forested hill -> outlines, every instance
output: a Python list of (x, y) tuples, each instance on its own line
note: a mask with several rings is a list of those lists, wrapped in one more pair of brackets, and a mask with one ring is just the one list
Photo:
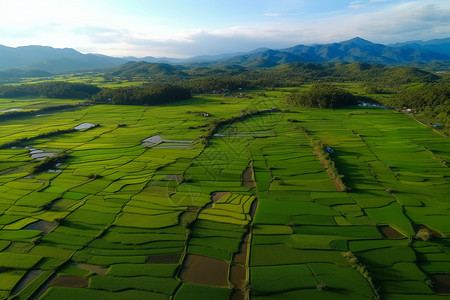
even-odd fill
[(188, 75), (182, 71), (188, 69), (185, 67), (172, 65), (164, 63), (151, 63), (140, 61), (142, 62), (128, 62), (115, 68), (114, 67), (110, 73), (111, 75), (124, 77), (126, 78), (141, 77), (147, 78), (153, 76), (174, 76), (183, 78)]
[(199, 93), (210, 92), (214, 90), (220, 91), (225, 89), (271, 87), (295, 86), (304, 83), (313, 82), (317, 80), (335, 82), (355, 81), (390, 85), (394, 89), (399, 85), (414, 82), (434, 82), (440, 78), (436, 75), (411, 67), (396, 67), (356, 62), (351, 64), (339, 63), (290, 63), (268, 68), (246, 68), (234, 65), (225, 65), (205, 67), (201, 66), (190, 68), (185, 68), (162, 64), (140, 62), (138, 63), (128, 63), (113, 69), (104, 75), (107, 79), (117, 77), (121, 80), (144, 80), (151, 83), (173, 83), (185, 85)]
[[(108, 73), (98, 74), (106, 82), (111, 82), (115, 80), (142, 81), (143, 86), (168, 85), (174, 85), (181, 86), (195, 93), (221, 93), (228, 90), (283, 87), (293, 87), (318, 81), (325, 82), (361, 82), (373, 93), (393, 93), (401, 90), (403, 85), (411, 83), (431, 83), (440, 81), (440, 76), (411, 67), (392, 67), (375, 64), (359, 63), (346, 64), (338, 63), (291, 63), (269, 68), (256, 69), (233, 66), (199, 67), (189, 69), (163, 64), (137, 62), (135, 63), (128, 63), (113, 69)], [(36, 96), (70, 98), (83, 98), (90, 97), (101, 90), (95, 86), (76, 82), (72, 83), (67, 83), (63, 81), (49, 81), (44, 83), (0, 86), (0, 97)]]
[[(188, 66), (223, 65), (236, 65), (253, 68), (271, 67), (287, 63), (304, 62), (343, 62), (350, 63), (359, 61), (363, 62), (393, 65), (443, 63), (448, 70), (450, 59), (450, 44), (449, 39), (436, 40), (427, 42), (417, 41), (385, 45), (371, 42), (358, 37), (349, 40), (334, 43), (313, 45), (298, 45), (283, 49), (260, 48), (247, 52), (240, 52), (217, 55), (205, 55), (183, 59), (146, 57), (140, 58), (130, 56), (122, 58), (90, 53), (84, 54), (70, 48), (59, 49), (45, 46), (37, 46), (9, 47), (0, 45), (0, 70), (15, 69), (19, 68), (25, 70), (35, 69), (53, 73), (61, 73), (112, 67), (131, 61), (136, 62), (142, 61), (146, 62), (159, 63), (177, 64), (172, 71), (182, 71), (178, 65)], [(171, 67), (165, 65), (163, 70), (158, 70), (164, 72)]]
[[(449, 101), (450, 75), (439, 76), (413, 67), (395, 67), (364, 63), (290, 63), (268, 68), (245, 68), (237, 66), (226, 66), (185, 68), (162, 64), (139, 62), (130, 63), (114, 68), (111, 72), (94, 75), (109, 86), (114, 86), (111, 82), (123, 80), (134, 84), (128, 87), (118, 84), (112, 88), (100, 88), (94, 85), (78, 82), (51, 81), (33, 84), (7, 85), (0, 86), (0, 97), (9, 98), (28, 96), (55, 98), (91, 99), (98, 103), (138, 105), (157, 105), (190, 98), (191, 94), (212, 93), (227, 94), (244, 89), (269, 89), (281, 87), (297, 87), (319, 82), (338, 84), (356, 83), (362, 93), (369, 96), (384, 95), (376, 98), (384, 104), (397, 109), (405, 107), (415, 110), (418, 116), (431, 123), (438, 122), (450, 127), (450, 105)], [(337, 107), (355, 102), (346, 92), (328, 86), (324, 89), (315, 89), (308, 95), (302, 95), (291, 99), (299, 104), (317, 107)], [(323, 90), (338, 96), (335, 104), (324, 101), (321, 96)], [(91, 79), (85, 82), (95, 82)]]
[(350, 40), (337, 43), (326, 44), (310, 46), (303, 45), (299, 45), (289, 48), (277, 50), (269, 49), (259, 52), (244, 55), (236, 56), (222, 62), (228, 64), (238, 64), (244, 66), (261, 67), (272, 66), (292, 62), (355, 62), (357, 61), (390, 65), (397, 65), (414, 62), (450, 61), (450, 55), (446, 53), (436, 52), (423, 48), (411, 48), (407, 46), (392, 47), (381, 44), (377, 44), (360, 38), (355, 38)]
[(15, 82), (19, 81), (23, 78), (35, 78), (39, 77), (41, 78), (54, 76), (52, 75), (54, 74), (44, 71), (32, 69), (31, 70), (15, 69), (10, 69), (5, 71), (0, 71), (0, 84), (3, 83)]

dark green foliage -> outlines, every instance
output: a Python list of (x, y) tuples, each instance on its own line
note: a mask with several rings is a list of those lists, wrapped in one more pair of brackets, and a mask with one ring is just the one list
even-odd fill
[(130, 88), (108, 89), (104, 89), (93, 97), (93, 101), (99, 103), (107, 103), (123, 105), (155, 105), (169, 103), (187, 99), (192, 97), (188, 90), (179, 86), (163, 84), (165, 85), (155, 85), (150, 87), (140, 88)]
[(180, 222), (183, 226), (184, 228), (189, 229), (190, 229), (192, 225), (195, 221), (197, 218), (198, 214), (197, 212), (187, 211), (188, 212), (184, 212), (180, 217)]
[(299, 93), (295, 92), (290, 95), (287, 100), (289, 104), (297, 106), (301, 106), (317, 108), (337, 108), (356, 104), (356, 97), (349, 92), (343, 89), (334, 86), (330, 84), (322, 83), (314, 84), (308, 92)]
[(325, 82), (366, 82), (373, 86), (377, 86), (379, 91), (387, 92), (396, 91), (400, 85), (415, 82), (434, 82), (440, 78), (436, 75), (410, 67), (396, 67), (357, 62), (353, 63), (287, 63), (273, 67), (269, 66), (262, 68), (245, 67), (234, 65), (215, 65), (204, 67), (197, 67), (187, 68), (164, 64), (155, 64), (136, 62), (126, 64), (119, 67), (111, 72), (104, 75), (110, 81), (116, 76), (125, 77), (129, 80), (144, 80), (151, 83), (171, 83), (182, 84), (182, 86), (195, 93), (227, 93), (234, 90), (241, 89), (284, 87), (298, 86), (302, 84), (320, 81)]
[(434, 84), (429, 84), (416, 88), (412, 87), (400, 92), (391, 100), (385, 99), (385, 104), (397, 109), (401, 109), (404, 107), (410, 108), (414, 110), (416, 114), (434, 124), (440, 124), (450, 127), (450, 83), (436, 83)]
[(230, 90), (236, 90), (240, 88), (245, 88), (252, 87), (251, 82), (243, 75), (228, 76), (230, 75), (212, 76), (204, 77), (190, 80), (187, 84), (190, 89), (197, 93), (224, 93)]
[(347, 252), (342, 252), (343, 257), (351, 264), (352, 268), (357, 269), (361, 274), (367, 281), (371, 287), (375, 295), (375, 299), (380, 299), (381, 297), (378, 291), (380, 290), (375, 286), (372, 276), (369, 272), (365, 265), (362, 264), (354, 254), (350, 251)]
[(71, 83), (59, 81), (48, 81), (50, 82), (45, 82), (33, 84), (23, 84), (15, 86), (8, 85), (0, 86), (0, 97), (5, 98), (10, 98), (26, 96), (36, 96), (46, 98), (89, 98), (101, 90), (98, 87), (93, 85), (80, 83)]
[(32, 169), (31, 173), (34, 173), (32, 174), (43, 172), (52, 168), (58, 163), (62, 163), (67, 159), (69, 158), (69, 154), (65, 152), (61, 153), (51, 157), (47, 157)]
[(315, 153), (318, 157), (323, 166), (325, 167), (328, 175), (334, 182), (339, 187), (340, 191), (344, 191), (346, 192), (350, 191), (350, 188), (346, 186), (343, 180), (344, 176), (339, 173), (334, 161), (330, 156), (330, 155), (321, 141), (311, 137), (305, 129), (300, 127), (297, 127), (308, 139), (312, 148), (313, 148)]
[(119, 76), (123, 79), (127, 79), (136, 77), (143, 78), (147, 78), (152, 76), (156, 74), (163, 76), (176, 76), (180, 78), (180, 79), (186, 76), (186, 74), (180, 70), (185, 68), (180, 66), (176, 66), (163, 63), (134, 62), (128, 62), (116, 68), (110, 75)]
[(21, 78), (28, 78), (45, 77), (49, 77), (54, 75), (50, 73), (45, 71), (37, 70), (30, 70), (14, 69), (10, 69), (8, 70), (0, 71), (0, 83), (3, 83), (16, 82), (21, 80)]

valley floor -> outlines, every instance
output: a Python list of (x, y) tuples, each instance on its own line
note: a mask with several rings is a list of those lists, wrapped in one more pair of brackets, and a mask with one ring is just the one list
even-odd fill
[[(379, 108), (353, 108), (326, 110), (285, 107), (282, 101), (284, 91), (250, 92), (251, 97), (198, 96), (172, 105), (154, 107), (97, 105), (17, 119), (0, 120), (0, 299), (93, 299), (371, 299), (437, 299), (450, 293), (450, 173), (447, 163), (450, 159), (450, 140), (413, 121), (405, 114)], [(348, 190), (344, 192), (333, 172), (312, 146), (314, 140), (333, 150), (329, 156)], [(49, 155), (47, 172), (32, 172), (43, 162), (29, 157), (32, 151)], [(81, 130), (70, 130), (83, 123), (99, 125)], [(223, 120), (214, 132), (209, 131), (218, 121)], [(10, 103), (1, 107), (13, 109)]]

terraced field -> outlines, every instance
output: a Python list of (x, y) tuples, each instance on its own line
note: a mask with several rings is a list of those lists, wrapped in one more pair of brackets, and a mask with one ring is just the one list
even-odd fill
[[(319, 110), (283, 107), (283, 92), (276, 91), (245, 98), (205, 96), (170, 105), (154, 107), (99, 105), (35, 116), (0, 120), (0, 299), (94, 299), (380, 299), (441, 299), (450, 293), (450, 233), (449, 174), (450, 144), (448, 140), (402, 114), (382, 109), (353, 108), (334, 110)], [(336, 168), (330, 166), (314, 146), (317, 141), (335, 151), (327, 156)], [(98, 125), (91, 128), (72, 130), (83, 122)], [(46, 159), (30, 158), (37, 151), (48, 154)], [(15, 108), (0, 99), (0, 107)], [(346, 184), (346, 192), (339, 183), (340, 179)], [(339, 178), (333, 177), (333, 170), (337, 170)]]

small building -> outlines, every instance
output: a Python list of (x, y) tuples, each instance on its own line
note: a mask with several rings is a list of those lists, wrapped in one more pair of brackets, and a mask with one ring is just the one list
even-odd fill
[(438, 124), (433, 125), (433, 127), (437, 129), (441, 129), (445, 126)]
[(330, 154), (334, 153), (334, 149), (330, 147), (326, 147), (327, 152)]

